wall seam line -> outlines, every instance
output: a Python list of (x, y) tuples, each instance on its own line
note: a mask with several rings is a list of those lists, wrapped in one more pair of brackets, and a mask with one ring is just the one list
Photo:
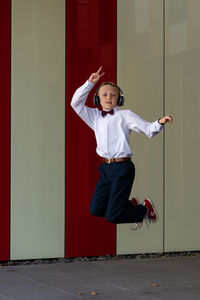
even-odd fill
[(10, 217), (9, 224), (9, 260), (11, 260), (11, 252), (12, 254), (11, 248), (12, 238), (11, 234), (12, 228), (12, 218), (11, 220), (12, 214), (12, 201), (11, 197), (12, 185), (11, 187), (12, 182), (12, 178), (11, 174), (12, 168), (11, 170), (12, 164), (11, 166), (12, 162), (12, 0), (10, 2), (10, 183), (9, 190), (10, 188), (9, 195), (9, 206), (10, 204), (9, 211), (9, 219)]
[[(167, 1), (163, 0), (163, 115), (165, 115), (166, 107), (165, 109), (166, 97), (166, 2)], [(163, 252), (165, 252), (165, 212), (166, 200), (165, 196), (166, 188), (165, 184), (166, 174), (166, 167), (165, 163), (166, 159), (165, 144), (165, 139), (166, 139), (165, 135), (165, 131), (164, 129), (163, 136)]]

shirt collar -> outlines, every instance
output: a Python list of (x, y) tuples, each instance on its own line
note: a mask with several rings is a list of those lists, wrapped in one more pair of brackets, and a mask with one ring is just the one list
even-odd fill
[[(118, 109), (116, 106), (115, 108), (113, 108), (115, 114), (118, 110)], [(105, 111), (107, 111), (106, 109)], [(108, 109), (108, 111), (109, 111), (109, 110)]]

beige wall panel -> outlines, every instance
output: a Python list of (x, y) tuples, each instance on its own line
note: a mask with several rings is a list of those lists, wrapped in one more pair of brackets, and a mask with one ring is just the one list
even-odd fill
[(199, 194), (200, 162), (200, 136), (199, 132), (200, 116), (200, 86), (199, 82), (200, 62), (200, 40), (199, 36), (200, 28), (200, 21), (198, 12), (200, 11), (200, 1), (196, 0), (166, 0), (166, 110), (174, 116), (174, 125), (166, 130), (166, 185), (165, 218), (166, 222), (165, 227), (165, 251), (172, 251), (195, 250), (200, 249), (199, 229), (199, 213), (200, 209)]
[(12, 0), (12, 101), (11, 156), (11, 259), (59, 257), (64, 256), (64, 192), (65, 138), (65, 0)]
[[(125, 107), (130, 109), (148, 121), (154, 121), (163, 115), (163, 12), (162, 1), (158, 0), (118, 0), (118, 49), (117, 68), (118, 83), (124, 92), (126, 100)], [(133, 155), (133, 161), (136, 167), (136, 176), (131, 196), (135, 195), (139, 196), (141, 202), (147, 197), (151, 198), (154, 202), (159, 213), (159, 222), (150, 226), (149, 231), (144, 223), (142, 230), (132, 231), (132, 224), (123, 224), (117, 226), (117, 253), (136, 253), (159, 252), (163, 251), (163, 133), (150, 140), (146, 136), (133, 132), (130, 138)]]

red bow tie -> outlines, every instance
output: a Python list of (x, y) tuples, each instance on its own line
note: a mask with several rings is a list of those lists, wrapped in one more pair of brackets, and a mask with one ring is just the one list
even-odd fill
[(114, 110), (113, 109), (109, 111), (104, 111), (104, 109), (101, 113), (104, 118), (107, 114), (113, 115), (114, 114)]

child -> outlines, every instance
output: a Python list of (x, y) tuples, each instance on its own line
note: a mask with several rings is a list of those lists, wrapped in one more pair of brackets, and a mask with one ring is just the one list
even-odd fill
[(94, 98), (94, 104), (102, 106), (102, 111), (96, 108), (90, 108), (85, 105), (87, 97), (90, 91), (99, 80), (106, 73), (102, 71), (102, 66), (96, 73), (92, 73), (88, 80), (81, 87), (77, 89), (72, 99), (71, 105), (76, 112), (95, 133), (97, 144), (96, 152), (102, 159), (102, 164), (98, 167), (101, 174), (96, 186), (90, 206), (90, 213), (96, 216), (104, 217), (110, 222), (115, 224), (124, 223), (136, 223), (141, 225), (145, 217), (150, 221), (155, 222), (158, 220), (158, 215), (154, 206), (150, 199), (145, 199), (142, 205), (135, 197), (130, 201), (128, 201), (135, 175), (135, 168), (131, 158), (132, 154), (129, 145), (129, 135), (131, 130), (144, 133), (150, 138), (161, 132), (166, 122), (172, 123), (172, 118), (169, 114), (152, 123), (146, 121), (141, 118), (130, 110), (118, 110), (117, 107), (123, 105), (124, 99), (122, 90), (115, 84), (111, 82), (106, 82), (102, 83), (95, 93)]

